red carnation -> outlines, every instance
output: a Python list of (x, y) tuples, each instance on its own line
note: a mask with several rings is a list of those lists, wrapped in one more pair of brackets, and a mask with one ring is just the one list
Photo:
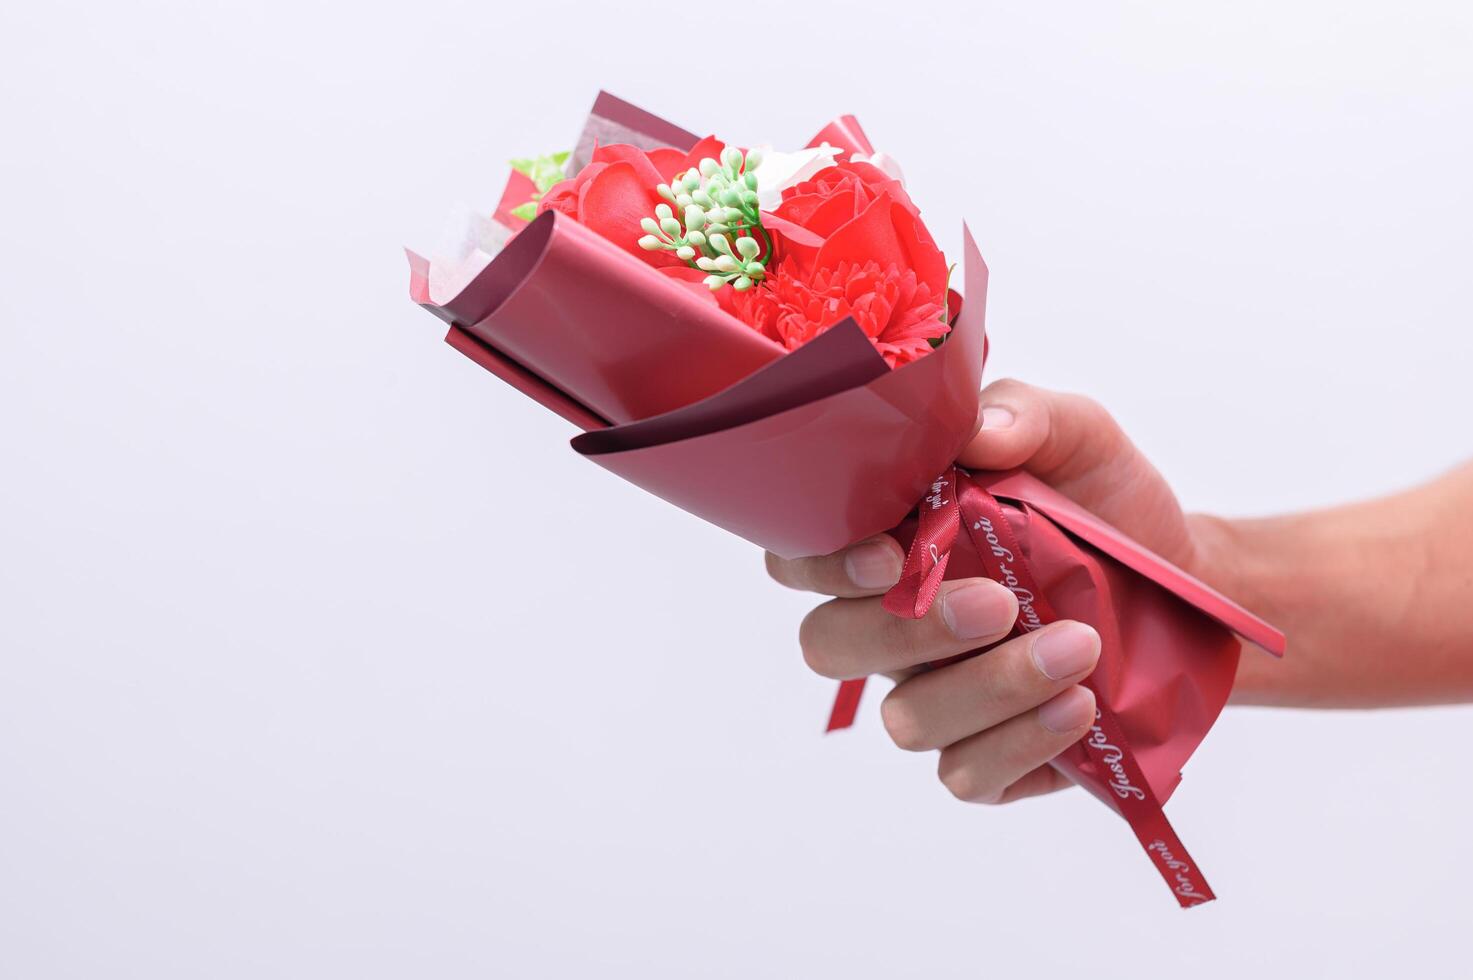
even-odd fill
[(914, 271), (891, 265), (882, 269), (874, 260), (859, 265), (846, 261), (832, 269), (824, 268), (807, 278), (781, 271), (763, 287), (735, 295), (734, 308), (743, 320), (791, 350), (851, 315), (891, 367), (901, 366), (929, 352), (931, 340), (945, 335), (950, 328), (944, 321), (944, 300), (927, 285), (918, 281)]
[(930, 341), (944, 336), (950, 328), (944, 319), (948, 273), (945, 261), (903, 190), (875, 167), (851, 163), (829, 168), (787, 195), (775, 214), (825, 240), (811, 255), (794, 254), (778, 263), (761, 286), (732, 297), (732, 310), (747, 323), (791, 350), (851, 315), (893, 368), (910, 362), (931, 350)]

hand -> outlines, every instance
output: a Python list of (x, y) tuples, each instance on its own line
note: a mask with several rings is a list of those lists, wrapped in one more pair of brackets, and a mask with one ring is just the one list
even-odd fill
[[(884, 534), (828, 556), (787, 561), (767, 554), (769, 574), (784, 585), (837, 597), (811, 611), (800, 628), (800, 643), (810, 668), (836, 680), (883, 672), (898, 682), (880, 707), (885, 727), (898, 747), (915, 751), (940, 749), (939, 777), (953, 794), (967, 801), (1000, 803), (1051, 791), (1070, 784), (1046, 763), (1084, 735), (1094, 718), (1094, 694), (1078, 684), (1094, 669), (1100, 650), (1099, 636), (1085, 623), (1060, 622), (1001, 644), (984, 655), (921, 673), (920, 667), (996, 642), (1010, 631), (1018, 611), (1011, 591), (987, 578), (947, 581), (926, 617), (912, 622), (889, 615), (878, 597), (898, 580), (904, 556), (898, 542)], [(1187, 519), (1164, 480), (1098, 404), (1079, 396), (1058, 394), (1005, 379), (981, 392), (980, 429), (958, 459), (962, 466), (982, 470), (1025, 469), (1169, 560), (1199, 574), (1213, 536), (1207, 519)]]

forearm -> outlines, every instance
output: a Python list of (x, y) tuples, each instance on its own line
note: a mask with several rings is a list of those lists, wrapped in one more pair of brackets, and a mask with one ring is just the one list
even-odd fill
[(1257, 520), (1192, 519), (1202, 553), (1201, 570), (1217, 586), (1285, 631), (1288, 637), (1288, 657), (1279, 662), (1250, 647), (1244, 652), (1233, 697), (1237, 703), (1334, 707), (1364, 707), (1473, 701), (1473, 465), (1467, 465), (1431, 483), (1392, 497), (1312, 513)]

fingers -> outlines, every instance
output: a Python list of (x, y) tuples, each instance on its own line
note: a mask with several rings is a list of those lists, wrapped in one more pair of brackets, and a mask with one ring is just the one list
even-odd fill
[(1098, 663), (1101, 648), (1099, 633), (1081, 622), (1059, 622), (999, 645), (985, 654), (916, 676), (897, 685), (881, 704), (881, 715), (889, 735), (900, 748), (913, 751), (937, 750), (1002, 724), (1049, 701), (1089, 675)]
[(979, 801), (1001, 804), (1057, 791), (1075, 785), (1068, 777), (1050, 765), (1044, 764), (1033, 770), (1011, 784), (994, 801)]
[(790, 588), (841, 597), (860, 597), (883, 593), (899, 580), (904, 559), (900, 545), (890, 535), (879, 535), (830, 555), (797, 559), (783, 559), (769, 552), (765, 555), (768, 574), (778, 582)]
[(805, 659), (815, 673), (838, 680), (896, 671), (955, 656), (1002, 639), (1010, 631), (1017, 616), (1017, 599), (1009, 589), (987, 578), (946, 581), (927, 615), (918, 620), (901, 619), (883, 609), (880, 598), (837, 598), (814, 609), (802, 622), (799, 638)]
[(980, 395), (982, 426), (960, 456), (961, 464), (979, 469), (1001, 470), (1022, 466), (1048, 482), (1064, 481), (1115, 462), (1124, 451), (1135, 452), (1119, 425), (1101, 406), (1086, 397), (1043, 390), (1008, 378), (989, 385)]
[(1085, 735), (1094, 720), (1095, 697), (1088, 688), (1073, 685), (1035, 709), (951, 745), (941, 752), (937, 775), (949, 791), (960, 800), (977, 803), (999, 803), (1059, 788), (1059, 780), (1038, 775), (1036, 771)]

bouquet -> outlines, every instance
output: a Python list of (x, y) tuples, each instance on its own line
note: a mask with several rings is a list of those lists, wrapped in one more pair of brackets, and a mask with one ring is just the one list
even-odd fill
[[(571, 441), (575, 452), (672, 503), (784, 557), (825, 554), (887, 529), (908, 549), (901, 580), (884, 599), (887, 610), (904, 617), (924, 615), (944, 578), (988, 575), (1019, 596), (1018, 633), (1064, 617), (1091, 623), (1103, 639), (1099, 666), (1089, 680), (1099, 711), (1092, 731), (1052, 764), (1124, 818), (1181, 905), (1190, 907), (1214, 896), (1162, 812), (1185, 763), (1224, 707), (1235, 673), (1240, 637), (1281, 654), (1284, 638), (1271, 627), (1023, 472), (966, 472), (952, 463), (975, 430), (983, 364), (988, 270), (965, 226), (960, 293), (892, 158), (876, 152), (853, 116), (839, 117), (797, 151), (737, 147), (695, 135), (602, 92), (573, 150), (517, 162), (494, 215), (470, 220), (460, 246), (429, 261), (410, 252), (411, 297), (447, 323), (449, 345), (583, 431)], [(841, 684), (828, 730), (852, 724), (863, 680)]]

